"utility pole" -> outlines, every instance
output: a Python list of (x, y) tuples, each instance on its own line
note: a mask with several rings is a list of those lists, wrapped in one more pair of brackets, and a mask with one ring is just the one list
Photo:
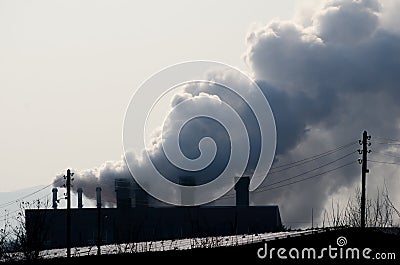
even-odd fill
[(372, 145), (369, 141), (371, 138), (371, 136), (368, 136), (367, 131), (364, 131), (362, 136), (362, 140), (359, 140), (359, 144), (362, 145), (362, 150), (358, 150), (359, 154), (362, 154), (362, 159), (359, 159), (359, 163), (363, 164), (362, 165), (362, 170), (361, 199), (361, 228), (365, 228), (366, 226), (366, 212), (365, 208), (366, 204), (366, 174), (369, 173), (369, 169), (367, 167), (367, 154), (371, 152), (371, 150), (368, 150), (368, 146)]
[(101, 253), (101, 238), (102, 240), (101, 231), (101, 205), (102, 207), (101, 200), (101, 187), (96, 187), (97, 206), (97, 222), (98, 220), (97, 228), (97, 255), (100, 255)]
[(71, 176), (73, 176), (73, 172), (72, 174), (69, 168), (67, 171), (67, 175), (63, 177), (66, 178), (66, 187), (67, 191), (66, 198), (67, 202), (66, 219), (66, 237), (67, 253), (67, 257), (70, 258), (71, 254), (71, 198), (70, 194), (71, 182)]
[(314, 226), (314, 222), (313, 211), (313, 207), (311, 210), (311, 227), (313, 230)]

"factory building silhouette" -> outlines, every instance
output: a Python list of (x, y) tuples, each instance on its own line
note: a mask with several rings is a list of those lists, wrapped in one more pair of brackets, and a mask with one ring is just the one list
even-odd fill
[[(243, 177), (238, 180), (235, 186), (236, 206), (230, 206), (153, 206), (149, 204), (149, 195), (138, 185), (127, 179), (115, 179), (116, 203), (116, 208), (101, 208), (101, 188), (96, 189), (97, 195), (97, 208), (84, 208), (82, 201), (82, 189), (78, 187), (78, 207), (71, 209), (71, 247), (94, 245), (98, 242), (98, 234), (101, 238), (101, 244), (108, 244), (188, 238), (269, 232), (283, 230), (278, 206), (249, 206), (249, 178)], [(57, 209), (57, 188), (53, 188), (53, 209), (25, 209), (27, 239), (32, 248), (41, 249), (61, 248), (66, 247), (66, 209)], [(181, 199), (186, 201), (190, 200), (190, 196), (182, 194)], [(179, 182), (187, 185), (187, 180), (183, 179)]]

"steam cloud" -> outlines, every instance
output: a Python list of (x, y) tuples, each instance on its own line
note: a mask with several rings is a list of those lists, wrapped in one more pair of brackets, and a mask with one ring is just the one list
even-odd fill
[[(400, 89), (400, 32), (394, 27), (396, 18), (388, 8), (394, 5), (394, 1), (360, 0), (330, 0), (313, 12), (313, 16), (299, 21), (274, 21), (248, 34), (247, 39), (247, 49), (244, 58), (271, 105), (276, 121), (278, 141), (275, 165), (292, 162), (335, 147), (360, 138), (362, 130), (367, 129), (373, 138), (373, 154), (381, 159), (380, 152), (397, 152), (396, 148), (376, 144), (374, 136), (400, 139)], [(358, 185), (360, 168), (356, 164), (323, 176), (282, 188), (251, 194), (254, 205), (279, 204), (283, 220), (303, 221), (309, 218), (312, 207), (317, 218), (332, 198), (353, 190), (354, 185)], [(185, 93), (176, 96), (171, 104), (175, 105), (184, 99), (192, 100), (194, 109), (214, 107), (198, 101), (198, 97), (215, 97), (236, 104), (238, 113), (244, 118), (251, 135), (251, 152), (246, 174), (251, 174), (260, 150), (257, 144), (259, 139), (254, 118), (246, 105), (226, 91), (211, 85), (190, 85), (185, 88)], [(124, 160), (115, 162), (107, 162), (98, 168), (76, 172), (74, 187), (83, 187), (86, 198), (95, 199), (95, 186), (103, 186), (103, 199), (111, 203), (115, 201), (114, 178), (131, 178)], [(184, 154), (195, 159), (198, 155), (198, 140), (209, 135), (222, 147), (226, 138), (225, 132), (210, 120), (196, 120), (182, 132), (180, 143)], [(394, 188), (400, 182), (394, 177), (397, 172), (395, 168), (370, 164), (369, 185), (373, 189), (387, 181), (393, 201), (399, 201), (400, 197)], [(160, 137), (155, 137), (151, 157), (161, 171), (172, 177), (187, 174), (168, 164), (160, 144)], [(196, 177), (217, 175), (226, 163), (228, 148), (218, 148), (218, 156), (210, 167), (196, 173)], [(310, 169), (296, 167), (291, 170), (269, 175), (262, 185), (267, 185)], [(245, 86), (229, 72), (213, 73), (212, 79), (218, 81), (229, 79)], [(168, 120), (164, 141), (168, 141), (168, 128), (174, 128), (173, 120)], [(353, 155), (342, 161), (357, 160), (355, 145), (346, 151), (355, 151)], [(146, 170), (146, 165), (142, 165), (139, 158), (133, 156), (127, 159), (135, 159), (139, 169)], [(345, 153), (329, 156), (326, 161), (337, 159)], [(233, 203), (233, 198), (214, 203), (226, 204)], [(320, 161), (310, 167), (317, 167)], [(321, 169), (312, 173), (325, 171)]]

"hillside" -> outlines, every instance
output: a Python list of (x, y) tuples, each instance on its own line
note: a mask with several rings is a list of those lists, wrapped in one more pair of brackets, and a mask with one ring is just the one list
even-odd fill
[[(400, 254), (400, 229), (387, 229), (369, 228), (364, 231), (358, 228), (349, 228), (322, 232), (294, 237), (288, 236), (274, 240), (244, 245), (212, 248), (200, 248), (188, 250), (177, 250), (128, 254), (76, 257), (70, 259), (62, 258), (49, 259), (29, 262), (15, 262), (12, 264), (92, 264), (98, 262), (117, 263), (117, 264), (142, 262), (151, 263), (157, 261), (161, 261), (167, 263), (172, 263), (187, 264), (195, 261), (208, 262), (212, 264), (219, 262), (233, 262), (239, 260), (247, 261), (246, 264), (297, 264), (301, 263), (306, 264), (399, 264)], [(260, 259), (257, 255), (257, 251), (263, 257), (265, 248), (267, 246), (268, 254), (264, 259)], [(279, 252), (282, 257), (286, 257), (288, 259), (279, 259), (277, 251), (281, 248)]]

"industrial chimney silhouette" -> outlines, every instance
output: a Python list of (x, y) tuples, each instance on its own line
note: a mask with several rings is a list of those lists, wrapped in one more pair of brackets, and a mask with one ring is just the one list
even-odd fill
[(130, 197), (131, 189), (131, 184), (129, 180), (124, 178), (120, 178), (115, 180), (115, 187), (117, 203), (117, 208), (131, 208), (131, 195)]
[(101, 203), (101, 191), (102, 191), (101, 187), (97, 187), (96, 190), (96, 194), (97, 208), (101, 208), (102, 204)]
[(52, 190), (52, 207), (53, 209), (57, 209), (58, 203), (57, 195), (58, 189), (54, 187)]
[(132, 186), (132, 187), (134, 191), (134, 196), (135, 200), (133, 202), (133, 207), (148, 207), (149, 203), (149, 196), (147, 192), (138, 184), (135, 181)]
[(249, 206), (249, 188), (250, 178), (248, 177), (240, 177), (238, 181), (237, 181), (235, 185), (236, 199), (236, 206)]
[(77, 190), (78, 196), (78, 207), (79, 209), (83, 208), (82, 198), (83, 190), (82, 188), (78, 188)]

